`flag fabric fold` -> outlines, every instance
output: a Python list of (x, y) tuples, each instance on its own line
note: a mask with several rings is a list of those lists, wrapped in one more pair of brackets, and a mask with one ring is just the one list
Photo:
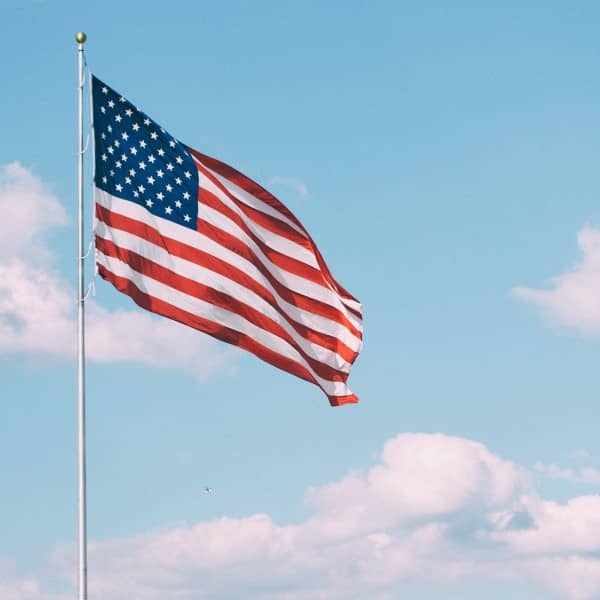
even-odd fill
[(270, 364), (319, 386), (334, 406), (359, 401), (345, 383), (362, 344), (362, 305), (334, 279), (317, 247), (298, 219), (273, 195), (237, 170), (181, 143), (121, 95), (93, 75), (92, 86), (95, 147), (95, 236), (97, 269), (102, 277), (145, 309), (180, 322), (250, 352)]

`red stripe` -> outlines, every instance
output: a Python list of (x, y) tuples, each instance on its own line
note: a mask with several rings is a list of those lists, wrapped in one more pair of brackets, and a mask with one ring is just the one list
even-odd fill
[[(258, 293), (275, 306), (276, 301), (268, 290), (253, 279), (232, 265), (212, 255), (186, 244), (160, 234), (156, 229), (145, 223), (113, 212), (96, 203), (96, 217), (108, 226), (127, 232), (165, 249), (168, 253), (201, 265), (240, 283)], [(328, 319), (343, 325), (357, 337), (361, 339), (361, 332), (357, 330), (342, 312), (327, 304), (292, 291), (276, 279), (263, 265), (252, 251), (237, 238), (206, 222), (201, 222), (200, 227), (203, 235), (252, 263), (276, 291), (281, 298), (300, 309)], [(335, 351), (347, 361), (352, 363), (358, 354), (335, 337), (334, 344), (331, 348), (323, 337), (321, 345)], [(328, 335), (320, 332), (313, 332), (319, 337)]]
[(289, 289), (275, 278), (251, 248), (235, 236), (205, 221), (199, 221), (199, 226), (204, 236), (253, 263), (255, 267), (264, 276), (283, 299), (301, 309), (326, 318), (343, 326), (358, 339), (362, 339), (362, 331), (356, 328), (344, 313), (339, 309), (319, 300)]
[[(125, 218), (113, 213), (109, 218), (113, 221), (112, 228), (121, 230), (146, 240), (164, 249), (171, 255), (184, 259), (221, 275), (239, 284), (252, 291), (272, 307), (299, 334), (308, 341), (336, 353), (350, 364), (356, 359), (358, 352), (354, 351), (335, 336), (309, 328), (293, 319), (286, 311), (285, 307), (280, 306), (276, 298), (270, 290), (238, 268), (207, 252), (187, 246), (169, 238), (156, 239), (157, 232), (134, 220), (132, 225), (125, 224), (115, 225), (114, 222)], [(96, 247), (103, 243), (103, 238), (96, 236)], [(145, 236), (148, 232), (154, 239), (150, 239)]]
[[(313, 254), (313, 248), (311, 243), (307, 236), (292, 227), (287, 222), (272, 215), (263, 212), (249, 205), (237, 197), (226, 188), (205, 166), (198, 162), (195, 162), (197, 169), (202, 173), (225, 195), (233, 202), (238, 209), (242, 211), (247, 218), (261, 226), (303, 247)], [(199, 188), (204, 189), (201, 184)]]
[(287, 223), (278, 219), (244, 203), (225, 190), (228, 195), (249, 220), (253, 221), (264, 228), (301, 246), (313, 254), (313, 249), (310, 241), (293, 228)]
[[(225, 326), (213, 322), (183, 310), (143, 292), (132, 282), (127, 279), (114, 274), (102, 265), (98, 265), (98, 270), (101, 277), (112, 284), (115, 288), (132, 298), (140, 307), (179, 322), (208, 334), (218, 339), (239, 347), (252, 353), (266, 362), (276, 367), (312, 383), (318, 385), (311, 374), (300, 364), (269, 349), (248, 336)], [(331, 405), (336, 406), (359, 401), (355, 395), (342, 396), (338, 397), (327, 394)]]
[[(230, 166), (218, 160), (203, 154), (192, 148), (186, 146), (187, 150), (207, 167), (259, 199), (283, 215), (297, 225), (311, 243), (313, 251), (322, 270), (330, 282), (341, 295), (350, 300), (359, 301), (354, 297), (335, 280), (313, 240), (306, 230), (289, 209), (274, 196), (264, 188), (254, 181)], [(361, 312), (348, 308), (359, 317), (361, 317)]]
[[(226, 217), (238, 226), (261, 250), (271, 263), (284, 270), (321, 286), (328, 290), (332, 289), (319, 270), (286, 254), (284, 254), (270, 247), (257, 235), (253, 232), (246, 221), (233, 210), (221, 201), (216, 195), (204, 188), (200, 188), (199, 193), (199, 202), (218, 212)], [(201, 219), (201, 208), (198, 215)]]
[(328, 396), (329, 401), (332, 406), (339, 406), (347, 404), (355, 404), (359, 402), (358, 397), (354, 394), (351, 394), (343, 396)]
[(262, 201), (283, 215), (292, 222), (303, 232), (309, 237), (303, 226), (288, 208), (269, 192), (257, 183), (238, 171), (232, 167), (218, 160), (203, 154), (192, 148), (186, 146), (187, 150), (201, 162), (210, 169)]
[(309, 355), (280, 324), (249, 305), (224, 292), (178, 274), (151, 260), (135, 252), (117, 246), (111, 241), (101, 238), (96, 238), (96, 247), (104, 254), (110, 257), (115, 258), (126, 264), (139, 273), (183, 293), (206, 302), (240, 316), (256, 326), (285, 341), (298, 352), (318, 376), (329, 381), (346, 382), (348, 374), (340, 371), (329, 365)]

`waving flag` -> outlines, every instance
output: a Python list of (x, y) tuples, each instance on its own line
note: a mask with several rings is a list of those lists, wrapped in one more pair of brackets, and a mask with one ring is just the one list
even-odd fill
[(264, 188), (229, 166), (182, 144), (117, 92), (93, 76), (92, 84), (95, 145), (96, 260), (100, 275), (143, 308), (175, 320), (251, 352), (268, 363), (320, 386), (333, 406), (359, 401), (346, 385), (351, 366), (360, 351), (362, 336), (361, 304), (336, 282), (311, 237), (290, 211)]

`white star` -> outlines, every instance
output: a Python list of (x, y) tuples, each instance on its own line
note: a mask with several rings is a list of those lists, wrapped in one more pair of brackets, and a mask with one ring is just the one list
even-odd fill
[(118, 167), (116, 168), (121, 168), (122, 164), (120, 161), (118, 161), (114, 164)]
[(128, 158), (126, 154), (122, 154), (121, 156), (121, 160), (124, 162), (125, 162), (129, 159)]
[(187, 179), (191, 178), (191, 173), (188, 171), (187, 170), (184, 174), (186, 178), (189, 178)]
[(125, 132), (124, 131), (121, 135), (122, 139), (126, 141), (127, 139), (128, 141), (128, 137), (129, 137), (127, 133)]
[(118, 192), (121, 192), (123, 188), (121, 184), (117, 184), (115, 187)]
[(173, 163), (167, 163), (166, 167), (168, 171), (172, 171), (174, 168), (175, 167), (171, 164)]
[(145, 148), (147, 144), (146, 143), (144, 140), (141, 140), (139, 144), (139, 146), (143, 149)]
[(154, 177), (150, 176), (148, 177), (147, 178), (147, 182), (152, 185), (153, 185), (155, 181)]
[(136, 155), (137, 153), (137, 149), (135, 147), (131, 147), (130, 150), (130, 151), (132, 155)]
[(107, 113), (106, 112), (106, 108), (103, 106), (101, 106), (100, 109), (103, 114)]
[(135, 169), (131, 168), (129, 172), (132, 177), (136, 175), (136, 173)]
[(118, 147), (120, 146), (120, 142), (117, 140), (115, 140), (114, 143), (115, 147), (119, 148)]
[(140, 161), (139, 164), (138, 163), (140, 169), (143, 170), (146, 168), (146, 165), (144, 161)]
[(160, 169), (156, 173), (158, 177), (161, 178), (164, 176), (164, 172)]
[(168, 206), (165, 208), (165, 212), (170, 215), (172, 212), (172, 208), (169, 206)]
[(105, 85), (103, 88), (102, 86), (102, 93), (104, 94), (108, 94), (108, 89)]
[(177, 157), (176, 158), (176, 162), (181, 165), (183, 163), (183, 159), (179, 156)]
[(171, 192), (173, 188), (171, 188), (173, 187), (169, 184), (166, 185), (166, 190), (169, 192)]
[(173, 148), (177, 145), (175, 143), (172, 139), (170, 142), (169, 140), (169, 146)]
[(175, 203), (175, 204), (177, 208), (181, 208), (182, 204), (178, 199)]
[(133, 111), (131, 109), (127, 109), (125, 112), (125, 114), (130, 118), (133, 113)]
[(186, 201), (187, 200), (190, 198), (190, 194), (186, 191), (187, 192), (184, 192), (183, 197)]
[(115, 173), (114, 170), (110, 170), (109, 174), (110, 174), (111, 177), (114, 177)]
[(132, 180), (131, 179), (131, 178), (127, 176), (125, 179), (125, 182), (130, 185)]
[(158, 138), (158, 134), (156, 132), (152, 132), (151, 134), (151, 138), (154, 140), (156, 140)]
[(160, 191), (157, 195), (157, 198), (162, 201), (164, 198), (164, 193), (163, 195)]
[(145, 125), (149, 126), (151, 122), (149, 118), (147, 118), (143, 120), (144, 124)]
[(138, 123), (134, 123), (132, 126), (132, 128), (134, 131), (138, 131), (140, 127)]
[(120, 96), (119, 100), (121, 103), (125, 103), (126, 101), (126, 99), (122, 96)]
[(107, 161), (108, 160), (108, 156), (104, 153), (102, 155), (102, 159), (103, 161)]
[(135, 198), (138, 198), (139, 197), (139, 193), (136, 191), (134, 191), (133, 194)]
[(184, 216), (184, 220), (187, 222), (191, 221), (190, 220), (190, 216), (187, 214), (185, 215)]
[(102, 178), (103, 183), (106, 184), (107, 184), (108, 179), (106, 178), (108, 177), (104, 176)]
[(101, 134), (101, 138), (104, 140), (106, 140), (106, 135), (103, 131)]
[(147, 201), (146, 199), (146, 203), (148, 207), (152, 207), (153, 205), (153, 201), (151, 199), (148, 199)]
[(107, 126), (107, 130), (110, 134), (112, 131), (112, 126), (110, 125)]
[(151, 163), (154, 163), (156, 159), (155, 158), (153, 155), (149, 155), (148, 157), (148, 161)]
[(108, 152), (111, 154), (115, 153), (114, 152), (114, 150), (112, 146), (109, 146), (108, 148)]
[(159, 156), (163, 157), (165, 153), (163, 149), (161, 148), (159, 148), (158, 151)]
[(145, 191), (145, 187), (143, 185), (139, 185), (138, 188), (138, 190), (142, 193), (146, 192)]
[(121, 122), (122, 120), (122, 116), (118, 114), (115, 117), (115, 121), (117, 122)]
[(182, 183), (182, 181), (178, 176), (175, 180), (175, 182), (179, 185), (183, 184)]
[(114, 108), (115, 104), (113, 100), (110, 100), (108, 103), (108, 105), (110, 108)]

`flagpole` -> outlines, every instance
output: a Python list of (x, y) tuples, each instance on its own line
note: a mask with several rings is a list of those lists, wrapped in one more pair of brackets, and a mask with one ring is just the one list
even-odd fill
[(85, 359), (84, 330), (84, 236), (83, 213), (83, 163), (84, 159), (83, 122), (83, 104), (84, 64), (83, 47), (86, 40), (86, 33), (78, 32), (75, 37), (78, 44), (78, 115), (79, 119), (78, 128), (78, 284), (77, 288), (78, 324), (77, 364), (78, 378), (78, 600), (87, 600), (87, 535), (86, 512), (86, 471), (85, 448)]

